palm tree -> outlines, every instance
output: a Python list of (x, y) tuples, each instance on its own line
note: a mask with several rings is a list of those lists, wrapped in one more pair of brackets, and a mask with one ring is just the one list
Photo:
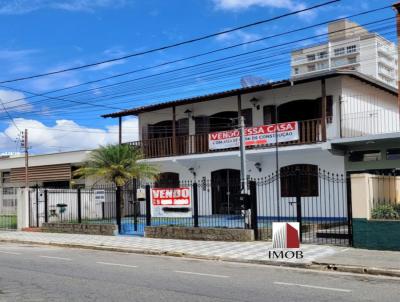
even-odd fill
[(120, 193), (123, 186), (133, 179), (143, 179), (154, 180), (159, 171), (155, 166), (149, 165), (147, 162), (139, 161), (144, 158), (139, 150), (127, 144), (122, 145), (109, 145), (103, 146), (91, 152), (89, 159), (83, 166), (74, 172), (74, 176), (81, 177), (88, 177), (92, 176), (115, 184), (120, 198), (118, 198), (120, 203), (119, 209), (119, 213), (123, 213), (124, 204), (123, 195)]

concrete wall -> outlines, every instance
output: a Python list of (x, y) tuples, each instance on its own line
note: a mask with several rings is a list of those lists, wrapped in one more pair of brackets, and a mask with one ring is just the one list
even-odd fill
[(400, 177), (387, 177), (387, 184), (384, 188), (379, 188), (379, 181), (376, 176), (368, 174), (355, 174), (351, 176), (352, 201), (353, 223), (352, 221), (353, 237), (353, 245), (357, 248), (362, 248), (384, 250), (400, 250), (400, 220), (381, 220), (371, 219), (371, 212), (374, 206), (374, 201), (386, 198), (394, 198), (395, 202), (399, 196), (400, 188)]
[(400, 241), (399, 237), (400, 231), (400, 221), (380, 220), (353, 219), (353, 243), (354, 247), (359, 248), (373, 249), (380, 250), (389, 250), (400, 251)]
[(353, 214), (353, 218), (367, 219), (371, 219), (371, 213), (374, 207), (382, 203), (389, 204), (387, 203), (393, 204), (400, 203), (400, 177), (392, 176), (380, 176), (364, 173), (362, 174), (352, 174), (351, 177), (352, 204)]

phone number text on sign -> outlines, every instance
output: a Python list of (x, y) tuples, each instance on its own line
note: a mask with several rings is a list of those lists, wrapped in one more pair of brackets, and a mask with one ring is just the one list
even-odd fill
[(155, 188), (151, 189), (151, 212), (153, 217), (191, 217), (191, 190), (187, 186), (182, 188)]

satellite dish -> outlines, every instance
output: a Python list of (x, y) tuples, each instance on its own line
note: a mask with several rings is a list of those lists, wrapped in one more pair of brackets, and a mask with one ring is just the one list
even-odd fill
[(250, 87), (260, 85), (266, 83), (267, 81), (263, 78), (259, 76), (248, 75), (241, 78), (240, 83), (241, 81), (241, 86), (245, 88), (246, 87)]

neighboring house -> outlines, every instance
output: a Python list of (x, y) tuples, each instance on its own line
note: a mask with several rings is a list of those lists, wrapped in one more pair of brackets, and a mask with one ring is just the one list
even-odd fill
[(298, 50), (292, 52), (291, 67), (291, 71), (292, 77), (300, 77), (307, 75), (339, 69), (354, 70), (375, 78), (393, 87), (397, 87), (398, 71), (398, 65), (397, 49), (396, 45), (378, 34), (369, 32), (364, 28), (355, 23), (348, 20), (342, 20), (328, 24), (328, 34), (329, 38), (327, 42)]
[[(72, 186), (78, 186), (83, 187), (88, 184), (86, 179), (73, 179), (72, 172), (86, 160), (90, 151), (73, 151), (67, 152), (49, 154), (33, 155), (29, 156), (29, 166), (28, 173), (30, 186), (37, 186), (51, 188), (69, 188)], [(14, 156), (6, 156), (0, 158), (0, 174), (1, 178), (0, 189), (0, 210), (5, 210), (8, 208), (15, 208), (16, 202), (16, 189), (25, 186), (25, 160), (24, 155), (16, 155)]]
[[(141, 149), (147, 161), (159, 165), (161, 173), (156, 186), (178, 186), (180, 181), (188, 180), (209, 181), (213, 183), (227, 183), (231, 186), (236, 186), (240, 176), (240, 162), (238, 148), (214, 151), (210, 150), (208, 144), (208, 133), (237, 128), (238, 111), (245, 117), (246, 126), (255, 126), (294, 121), (298, 121), (300, 136), (298, 141), (279, 145), (278, 167), (281, 172), (300, 167), (314, 171), (323, 170), (336, 174), (345, 174), (349, 149), (339, 144), (359, 141), (359, 137), (380, 136), (399, 131), (399, 109), (397, 101), (397, 89), (366, 75), (353, 71), (341, 72), (336, 71), (316, 74), (296, 80), (287, 80), (168, 102), (149, 105), (103, 116), (112, 118), (134, 115), (139, 118), (140, 141), (130, 143)], [(254, 178), (266, 177), (276, 172), (276, 151), (274, 143), (247, 149), (247, 176)], [(319, 180), (311, 178), (302, 184), (308, 186), (310, 191), (318, 185), (311, 182)], [(213, 194), (213, 204), (226, 197)], [(287, 195), (292, 193), (280, 192)]]

